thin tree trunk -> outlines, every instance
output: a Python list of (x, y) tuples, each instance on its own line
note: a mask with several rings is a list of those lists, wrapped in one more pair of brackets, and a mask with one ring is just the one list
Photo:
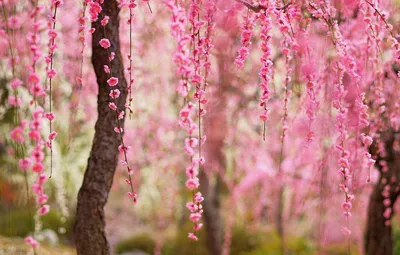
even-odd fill
[[(367, 227), (365, 237), (365, 250), (366, 254), (371, 255), (379, 254), (382, 255), (393, 255), (393, 241), (391, 224), (387, 225), (385, 223), (388, 219), (384, 218), (384, 213), (387, 208), (391, 208), (392, 212), (389, 219), (393, 218), (394, 212), (393, 208), (399, 194), (400, 157), (399, 152), (393, 148), (394, 142), (399, 140), (398, 134), (391, 132), (387, 132), (382, 137), (382, 139), (385, 144), (385, 154), (376, 149), (376, 144), (374, 144), (372, 151), (372, 155), (376, 155), (376, 165), (381, 173), (380, 178), (375, 187), (370, 199), (368, 211)], [(386, 185), (390, 185), (390, 189), (387, 189), (391, 202), (390, 206), (385, 206), (383, 193)], [(384, 172), (381, 164), (380, 164), (383, 159), (387, 163), (387, 168)], [(384, 178), (387, 183), (383, 182)]]
[[(105, 232), (105, 222), (104, 207), (107, 201), (109, 192), (112, 185), (114, 175), (118, 162), (118, 147), (121, 143), (119, 134), (115, 133), (113, 128), (117, 126), (116, 113), (108, 108), (110, 88), (107, 83), (109, 75), (104, 72), (104, 65), (108, 63), (108, 59), (107, 50), (103, 49), (99, 44), (100, 39), (107, 37), (111, 43), (110, 52), (115, 52), (115, 58), (112, 62), (112, 76), (119, 78), (118, 89), (122, 92), (116, 103), (120, 111), (123, 109), (127, 96), (127, 85), (123, 73), (123, 64), (120, 50), (119, 33), (119, 10), (117, 0), (105, 0), (102, 6), (103, 10), (99, 17), (98, 21), (92, 23), (92, 27), (96, 29), (93, 34), (92, 47), (93, 51), (92, 62), (96, 76), (99, 90), (98, 97), (98, 119), (95, 126), (95, 134), (89, 159), (82, 186), (79, 191), (75, 225), (74, 226), (74, 238), (78, 254), (81, 255), (103, 255), (110, 254), (110, 249)], [(105, 32), (99, 21), (106, 15), (110, 17), (109, 23), (105, 28)], [(123, 127), (123, 120), (120, 127)]]
[(204, 218), (207, 235), (207, 244), (210, 255), (218, 255), (222, 254), (222, 226), (223, 224), (220, 211), (220, 191), (222, 183), (220, 176), (225, 171), (226, 163), (224, 151), (224, 142), (226, 137), (227, 123), (226, 109), (227, 101), (226, 93), (231, 85), (230, 79), (232, 77), (228, 71), (230, 66), (233, 62), (231, 59), (221, 56), (218, 62), (218, 67), (220, 76), (218, 89), (213, 93), (212, 98), (208, 105), (213, 107), (213, 111), (205, 116), (204, 123), (207, 139), (205, 144), (206, 162), (206, 167), (209, 174), (201, 170), (199, 177), (201, 185), (200, 184), (201, 191), (205, 199), (203, 203), (204, 211)]
[(205, 226), (207, 234), (207, 242), (208, 250), (210, 255), (220, 255), (222, 252), (222, 233), (221, 231), (222, 227), (222, 223), (220, 213), (219, 183), (219, 179), (217, 176), (217, 183), (211, 185), (209, 180), (205, 172), (201, 170), (199, 177), (201, 184), (201, 191), (205, 199), (203, 203), (204, 213), (203, 212), (204, 218)]

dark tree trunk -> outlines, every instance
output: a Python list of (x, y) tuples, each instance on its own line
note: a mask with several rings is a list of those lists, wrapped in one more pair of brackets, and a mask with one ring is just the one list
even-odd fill
[[(376, 157), (376, 164), (380, 172), (380, 178), (376, 185), (370, 198), (368, 210), (367, 227), (365, 237), (365, 250), (366, 254), (371, 255), (379, 254), (382, 255), (393, 255), (393, 248), (392, 229), (390, 224), (386, 226), (385, 222), (389, 220), (385, 218), (383, 214), (388, 207), (392, 209), (392, 212), (389, 219), (391, 219), (394, 215), (393, 206), (399, 194), (400, 156), (393, 146), (395, 141), (399, 142), (398, 135), (392, 132), (384, 133), (381, 138), (385, 145), (385, 152), (378, 151), (376, 144), (373, 144), (372, 154)], [(388, 189), (391, 204), (387, 207), (383, 202), (385, 198), (383, 195), (384, 189), (386, 185), (390, 185), (390, 189)], [(384, 172), (381, 163), (384, 159), (387, 165), (387, 168)], [(384, 178), (388, 182), (386, 183), (382, 182)]]
[(208, 250), (210, 255), (220, 255), (222, 252), (222, 232), (221, 234), (222, 225), (220, 213), (220, 206), (219, 189), (220, 185), (219, 183), (219, 179), (217, 176), (217, 183), (213, 184), (210, 183), (209, 179), (205, 173), (201, 170), (199, 177), (201, 184), (201, 191), (205, 199), (203, 203), (204, 213), (203, 212), (204, 218), (205, 226), (207, 234), (207, 242)]
[[(118, 147), (121, 143), (119, 135), (112, 130), (117, 126), (116, 113), (108, 108), (110, 88), (106, 81), (111, 77), (104, 72), (103, 66), (108, 63), (108, 57), (107, 50), (103, 49), (99, 44), (100, 39), (107, 37), (111, 43), (110, 52), (115, 52), (115, 58), (112, 62), (112, 76), (119, 78), (118, 89), (122, 92), (117, 101), (117, 105), (120, 111), (123, 109), (127, 96), (127, 85), (123, 73), (123, 64), (120, 50), (119, 33), (119, 8), (116, 0), (105, 0), (102, 6), (103, 10), (97, 22), (92, 23), (92, 27), (96, 29), (93, 34), (92, 47), (93, 53), (92, 58), (92, 62), (96, 76), (99, 91), (98, 96), (98, 119), (95, 126), (95, 134), (89, 159), (82, 186), (79, 191), (75, 225), (74, 226), (74, 237), (78, 255), (101, 255), (110, 254), (110, 248), (105, 233), (105, 224), (104, 207), (107, 201), (109, 192), (112, 185), (114, 175), (118, 162)], [(106, 15), (110, 17), (109, 23), (105, 28), (105, 32), (99, 21)], [(121, 124), (123, 127), (123, 120)]]

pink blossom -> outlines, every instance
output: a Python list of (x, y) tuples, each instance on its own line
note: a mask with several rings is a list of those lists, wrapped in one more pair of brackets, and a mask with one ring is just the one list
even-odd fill
[(48, 195), (44, 194), (40, 194), (37, 198), (37, 203), (41, 205), (42, 204), (46, 203), (48, 199)]
[(391, 200), (388, 198), (386, 198), (386, 200), (385, 198), (383, 202), (386, 207), (389, 207), (391, 204)]
[(43, 190), (42, 186), (37, 184), (33, 184), (32, 186), (32, 190), (37, 194), (41, 194), (43, 191)]
[(366, 135), (363, 133), (362, 132), (361, 137), (362, 141), (365, 146), (370, 146), (372, 144), (373, 140), (370, 136)]
[(38, 245), (38, 243), (33, 237), (29, 236), (24, 239), (25, 243), (26, 243), (33, 247), (34, 248), (36, 248)]
[(198, 222), (201, 218), (201, 214), (199, 213), (191, 213), (190, 218), (191, 221), (194, 222)]
[(392, 211), (393, 210), (389, 207), (387, 208), (386, 208), (383, 214), (384, 218), (389, 219), (391, 215)]
[(40, 174), (38, 179), (38, 183), (41, 185), (48, 180), (48, 176), (46, 174), (42, 173), (43, 174)]
[(105, 38), (101, 39), (99, 43), (101, 46), (102, 47), (105, 49), (109, 48), (111, 45), (109, 40)]
[(202, 196), (201, 192), (197, 192), (194, 196), (194, 200), (196, 203), (200, 203), (204, 201), (204, 197)]
[(16, 142), (18, 143), (22, 143), (24, 142), (23, 129), (21, 127), (17, 127), (13, 129), (10, 133), (11, 138)]
[(19, 17), (15, 15), (8, 17), (8, 28), (13, 29), (19, 29), (21, 26), (21, 21)]
[(57, 135), (57, 132), (53, 131), (49, 134), (48, 138), (50, 141), (54, 140)]
[(104, 16), (104, 17), (101, 21), (101, 25), (104, 26), (106, 26), (108, 24), (109, 20), (109, 16)]
[(107, 82), (109, 85), (109, 86), (113, 87), (117, 85), (118, 83), (118, 78), (114, 77), (112, 77), (108, 79)]
[(110, 95), (111, 98), (115, 99), (119, 97), (120, 95), (120, 90), (118, 89), (114, 89), (116, 90), (111, 90), (109, 95)]
[(104, 65), (104, 69), (105, 73), (111, 74), (110, 73), (110, 69), (108, 65)]
[(31, 159), (29, 158), (23, 158), (25, 159), (20, 159), (19, 162), (19, 167), (24, 170), (25, 170), (25, 171), (29, 169), (32, 163)]
[(196, 223), (194, 227), (195, 232), (196, 231), (200, 230), (203, 226), (203, 224), (201, 223)]
[(194, 212), (198, 209), (197, 205), (196, 205), (192, 202), (188, 202), (187, 204), (186, 202), (186, 207), (190, 212)]
[(349, 202), (344, 202), (342, 205), (342, 209), (347, 212), (351, 210), (352, 206), (353, 205)]
[(109, 104), (109, 108), (115, 111), (117, 110), (117, 107), (115, 103), (111, 102)]
[(186, 168), (186, 174), (188, 178), (192, 178), (197, 176), (198, 175), (198, 171), (196, 167), (190, 166)]
[(43, 171), (44, 167), (42, 163), (38, 162), (34, 164), (32, 170), (37, 173), (41, 173)]
[(48, 31), (48, 36), (49, 34), (50, 39), (54, 40), (57, 36), (58, 35), (56, 31), (57, 30), (52, 29)]
[(199, 181), (197, 177), (193, 177), (195, 178), (189, 178), (186, 182), (185, 184), (188, 189), (193, 190), (198, 188), (200, 184), (199, 185)]
[(89, 4), (89, 12), (91, 20), (92, 21), (96, 21), (98, 18), (99, 13), (103, 10), (102, 9), (100, 5), (97, 1), (90, 1)]
[(128, 192), (127, 195), (132, 198), (137, 198), (137, 193), (133, 192)]
[(12, 106), (16, 107), (22, 105), (23, 101), (22, 102), (22, 98), (14, 96), (15, 95), (10, 95), (8, 98), (8, 103)]
[(39, 141), (41, 138), (41, 136), (39, 132), (35, 130), (34, 131), (30, 131), (29, 134), (28, 133), (30, 139), (35, 141)]
[(47, 71), (47, 77), (51, 79), (55, 77), (56, 75), (56, 71), (52, 69), (51, 69)]
[(50, 210), (50, 206), (48, 205), (42, 205), (38, 210), (38, 214), (40, 215), (44, 215), (48, 213)]
[(115, 57), (115, 53), (113, 52), (111, 52), (109, 58), (110, 63)]
[(24, 83), (19, 79), (16, 78), (12, 80), (11, 83), (11, 88), (15, 90), (16, 89), (22, 85)]
[(115, 127), (114, 130), (116, 133), (122, 133), (123, 131), (123, 129), (119, 127)]
[(195, 241), (199, 241), (198, 240), (197, 236), (193, 233), (189, 233), (188, 235), (188, 239), (189, 238)]
[(48, 113), (45, 114), (46, 118), (50, 121), (53, 121), (55, 118), (55, 114), (52, 112)]

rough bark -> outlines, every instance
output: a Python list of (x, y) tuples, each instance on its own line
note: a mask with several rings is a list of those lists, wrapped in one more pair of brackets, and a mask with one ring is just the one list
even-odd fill
[[(108, 57), (107, 50), (103, 49), (99, 44), (100, 39), (107, 37), (111, 43), (110, 52), (115, 52), (115, 58), (112, 62), (112, 76), (119, 78), (118, 89), (122, 92), (116, 103), (120, 111), (123, 109), (127, 96), (127, 86), (126, 81), (123, 75), (123, 64), (120, 50), (119, 31), (119, 10), (117, 1), (113, 0), (105, 0), (102, 6), (103, 10), (98, 20), (92, 23), (92, 27), (96, 29), (93, 34), (92, 47), (93, 50), (92, 61), (97, 80), (98, 88), (98, 119), (95, 126), (95, 134), (91, 151), (84, 177), (83, 183), (79, 191), (75, 225), (74, 226), (74, 238), (78, 254), (81, 255), (103, 255), (110, 254), (110, 249), (105, 232), (105, 220), (104, 209), (113, 180), (118, 161), (118, 147), (121, 143), (119, 135), (112, 130), (117, 124), (116, 113), (108, 108), (110, 88), (106, 81), (111, 77), (104, 72), (103, 66), (108, 63)], [(104, 29), (100, 24), (100, 20), (106, 15), (110, 17), (108, 25)], [(123, 127), (123, 120), (121, 124)]]
[[(385, 152), (383, 153), (378, 150), (376, 144), (373, 145), (372, 153), (376, 158), (376, 165), (380, 172), (380, 177), (371, 195), (369, 203), (368, 212), (367, 225), (365, 237), (365, 250), (366, 254), (371, 255), (379, 254), (382, 255), (393, 255), (393, 242), (391, 225), (385, 226), (386, 219), (383, 215), (387, 207), (384, 205), (383, 201), (385, 198), (382, 194), (386, 185), (390, 185), (389, 191), (391, 203), (390, 207), (392, 211), (390, 218), (392, 218), (394, 214), (393, 206), (399, 194), (400, 166), (400, 157), (399, 152), (395, 150), (393, 146), (395, 141), (399, 141), (398, 134), (391, 132), (386, 132), (381, 138), (385, 145)], [(380, 163), (384, 159), (387, 164), (387, 171), (382, 171), (383, 169)], [(386, 184), (382, 181), (384, 179), (388, 180)]]

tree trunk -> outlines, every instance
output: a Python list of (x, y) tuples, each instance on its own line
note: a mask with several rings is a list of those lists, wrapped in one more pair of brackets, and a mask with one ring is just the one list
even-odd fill
[(213, 94), (211, 99), (208, 105), (212, 105), (213, 111), (206, 115), (205, 114), (204, 123), (207, 140), (205, 144), (206, 162), (205, 166), (207, 173), (201, 170), (199, 177), (201, 183), (200, 188), (205, 199), (203, 203), (204, 211), (204, 218), (207, 235), (207, 244), (210, 255), (218, 255), (222, 254), (222, 222), (220, 210), (220, 190), (222, 185), (220, 175), (224, 173), (226, 165), (224, 150), (223, 152), (226, 135), (227, 125), (226, 107), (227, 103), (227, 98), (226, 93), (231, 85), (230, 81), (231, 77), (228, 71), (230, 66), (233, 61), (225, 57), (220, 57), (218, 61), (218, 66), (220, 77), (219, 82), (219, 86)]
[(222, 252), (222, 232), (221, 234), (222, 225), (220, 213), (219, 183), (219, 179), (217, 176), (217, 181), (214, 185), (210, 184), (209, 179), (204, 171), (199, 172), (199, 177), (201, 184), (201, 191), (205, 199), (203, 203), (204, 213), (203, 212), (204, 218), (205, 226), (207, 234), (207, 245), (210, 255), (220, 255)]
[(393, 250), (392, 229), (390, 225), (386, 227), (385, 223), (386, 219), (384, 218), (383, 214), (386, 208), (383, 203), (384, 199), (382, 195), (384, 185), (380, 181), (375, 187), (370, 199), (368, 210), (368, 216), (366, 238), (366, 254), (371, 255), (377, 254), (386, 255), (393, 255)]
[[(371, 151), (376, 158), (376, 165), (380, 172), (380, 178), (375, 187), (370, 199), (368, 211), (367, 227), (365, 237), (365, 250), (366, 254), (371, 255), (379, 254), (382, 255), (393, 255), (393, 244), (391, 224), (386, 225), (385, 222), (393, 217), (394, 213), (393, 208), (399, 194), (400, 157), (399, 152), (393, 148), (394, 142), (399, 140), (398, 135), (392, 132), (388, 132), (382, 136), (382, 139), (385, 144), (385, 152), (378, 151), (376, 144), (373, 144)], [(383, 193), (387, 185), (389, 185), (391, 189), (387, 189), (391, 203), (389, 206), (385, 206)], [(392, 212), (387, 220), (383, 215), (386, 209), (391, 208)], [(384, 170), (381, 163), (384, 159), (388, 168)]]
[[(83, 183), (79, 191), (75, 225), (74, 226), (74, 238), (78, 254), (81, 255), (99, 255), (110, 254), (110, 248), (105, 233), (105, 222), (104, 207), (107, 201), (109, 192), (112, 185), (114, 175), (118, 162), (118, 147), (121, 143), (119, 134), (115, 133), (113, 128), (117, 126), (116, 113), (108, 108), (110, 88), (106, 81), (111, 77), (104, 72), (104, 65), (108, 63), (108, 57), (107, 50), (103, 49), (99, 44), (100, 39), (107, 37), (111, 42), (110, 52), (115, 52), (115, 58), (112, 62), (112, 76), (119, 78), (118, 88), (121, 93), (116, 103), (120, 111), (123, 110), (127, 95), (127, 84), (123, 74), (123, 64), (120, 50), (119, 31), (119, 10), (117, 0), (105, 0), (102, 6), (103, 10), (99, 17), (98, 21), (92, 23), (92, 27), (96, 29), (93, 34), (92, 47), (92, 62), (96, 76), (99, 91), (98, 94), (98, 119), (95, 126), (95, 134), (91, 151), (84, 177)], [(106, 15), (110, 17), (108, 25), (104, 28), (101, 26), (100, 21)], [(120, 126), (123, 127), (123, 119)]]

